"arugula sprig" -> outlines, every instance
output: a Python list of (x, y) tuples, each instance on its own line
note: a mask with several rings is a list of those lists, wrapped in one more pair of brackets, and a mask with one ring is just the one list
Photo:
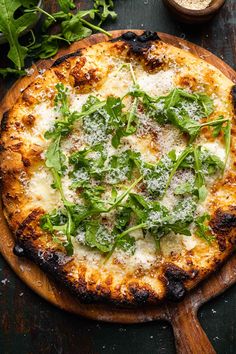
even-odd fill
[(212, 232), (210, 227), (208, 224), (208, 223), (210, 219), (210, 215), (206, 213), (202, 214), (204, 215), (198, 216), (195, 220), (195, 224), (196, 230), (195, 228), (196, 235), (204, 240), (209, 244), (211, 244), (215, 239), (214, 235), (212, 235)]
[(55, 123), (53, 128), (45, 133), (45, 139), (54, 139), (59, 136), (64, 136), (68, 135), (71, 131), (75, 122), (76, 121), (81, 119), (92, 114), (97, 111), (105, 105), (106, 101), (99, 101), (88, 106), (84, 105), (81, 112), (73, 111), (75, 112), (70, 112), (69, 105), (68, 90), (62, 83), (58, 83), (56, 86), (58, 93), (55, 98), (55, 107), (59, 109), (60, 113), (61, 113), (62, 119), (57, 119)]
[(111, 17), (114, 21), (117, 17), (117, 13), (113, 10), (114, 8), (114, 2), (111, 0), (95, 0), (94, 3), (94, 9), (98, 10), (97, 17), (98, 15), (100, 19), (99, 26), (108, 18)]
[[(173, 209), (173, 211), (168, 210), (164, 205), (156, 201), (146, 201), (144, 197), (138, 194), (130, 193), (129, 197), (124, 207), (129, 216), (131, 209), (136, 218), (136, 225), (127, 228), (121, 233), (116, 236), (113, 246), (105, 260), (106, 262), (120, 243), (128, 239), (126, 237), (133, 238), (130, 234), (137, 230), (142, 229), (144, 233), (149, 232), (154, 238), (157, 250), (160, 251), (160, 239), (172, 231), (176, 234), (181, 234), (191, 236), (189, 228), (194, 219), (194, 215), (196, 208), (196, 203), (192, 197), (179, 202)], [(125, 226), (127, 226), (127, 220), (125, 220)]]
[(208, 121), (203, 123), (199, 122), (203, 118), (207, 118), (214, 111), (214, 107), (212, 99), (203, 93), (189, 93), (181, 88), (173, 89), (167, 96), (156, 97), (152, 97), (140, 88), (136, 83), (133, 88), (128, 94), (141, 100), (142, 103), (148, 114), (160, 124), (162, 125), (167, 123), (172, 124), (183, 132), (189, 134), (189, 144), (191, 144), (197, 137), (200, 133), (201, 129), (205, 127), (214, 127), (213, 134), (216, 137), (224, 127), (224, 123), (229, 123), (229, 120), (221, 116), (217, 119)]
[[(9, 48), (8, 57), (11, 61), (12, 67), (0, 69), (0, 74), (4, 75), (11, 74), (26, 74), (23, 70), (25, 66), (25, 61), (28, 57), (33, 60), (48, 58), (56, 54), (62, 45), (67, 45), (90, 35), (94, 32), (101, 32), (108, 36), (112, 35), (101, 27), (104, 21), (108, 18), (114, 20), (117, 16), (114, 10), (114, 3), (110, 0), (94, 0), (92, 8), (88, 10), (71, 12), (71, 10), (75, 10), (76, 6), (72, 0), (58, 0), (60, 11), (50, 14), (43, 9), (37, 6), (38, 0), (11, 0), (11, 2), (4, 0), (0, 0), (0, 30), (5, 36), (8, 41), (10, 49)], [(42, 31), (37, 31), (37, 33), (33, 34), (34, 42), (27, 45), (22, 45), (19, 39), (26, 29), (33, 26), (37, 19), (38, 13), (43, 13), (46, 17), (41, 27)], [(51, 28), (53, 33), (48, 33)], [(56, 31), (52, 27), (56, 25)]]
[[(17, 0), (8, 1), (4, 0), (0, 0), (0, 30), (5, 36), (9, 43), (9, 47), (8, 58), (12, 61), (14, 65), (14, 69), (21, 71), (24, 66), (24, 63), (28, 50), (26, 46), (20, 44), (19, 39), (20, 35), (24, 32), (26, 28), (36, 21), (37, 17), (36, 13), (26, 13), (22, 12), (22, 2)], [(30, 8), (32, 4), (32, 1), (24, 1), (24, 8)], [(16, 16), (17, 10), (20, 15)], [(33, 1), (35, 6), (36, 1)]]

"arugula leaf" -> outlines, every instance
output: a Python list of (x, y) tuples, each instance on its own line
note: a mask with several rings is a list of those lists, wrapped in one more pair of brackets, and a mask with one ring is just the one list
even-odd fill
[[(72, 154), (69, 159), (69, 162), (74, 165), (74, 169), (70, 174), (70, 178), (71, 176), (73, 181), (72, 188), (78, 188), (84, 186), (89, 183), (91, 183), (91, 179), (94, 178), (97, 182), (97, 180), (101, 180), (104, 178), (105, 172), (104, 164), (106, 160), (106, 152), (104, 149), (103, 145), (99, 144), (90, 148), (79, 151)], [(89, 157), (92, 152), (93, 156)]]
[(51, 57), (55, 55), (58, 51), (60, 46), (60, 42), (66, 42), (64, 43), (68, 44), (70, 43), (64, 38), (62, 38), (60, 34), (56, 34), (58, 35), (45, 35), (41, 36), (40, 42), (34, 44), (29, 47), (29, 55), (35, 57), (35, 56), (41, 59), (46, 59)]
[(108, 169), (107, 178), (108, 183), (115, 184), (116, 184), (125, 180), (128, 178), (128, 180), (131, 180), (134, 168), (136, 165), (134, 160), (138, 159), (140, 154), (132, 151), (131, 150), (127, 150), (117, 155), (113, 155), (110, 159), (107, 168)]
[(82, 22), (82, 17), (88, 15), (86, 14), (90, 14), (92, 17), (94, 13), (92, 9), (91, 11), (84, 13), (83, 11), (79, 11), (77, 14), (66, 20), (62, 21), (61, 26), (61, 32), (63, 37), (70, 43), (74, 42), (81, 39), (85, 38), (91, 35), (92, 34), (92, 30), (84, 26)]
[(135, 238), (127, 234), (121, 237), (117, 237), (117, 239), (115, 241), (116, 247), (119, 249), (121, 249), (126, 252), (131, 252), (129, 253), (134, 254), (135, 252)]
[(73, 1), (74, 0), (58, 0), (58, 3), (61, 9), (64, 13), (68, 13), (71, 9), (75, 9), (76, 7)]
[[(218, 137), (222, 129), (224, 122), (219, 123), (218, 125), (214, 126), (212, 131), (212, 135), (214, 138)], [(221, 116), (218, 118), (223, 120), (223, 118), (225, 117)]]
[(116, 216), (116, 221), (115, 226), (113, 232), (115, 232), (115, 234), (119, 233), (124, 231), (125, 227), (129, 224), (131, 216), (131, 214), (132, 210), (129, 207), (125, 206), (118, 212), (118, 213)]
[[(130, 134), (132, 132), (126, 132), (125, 127), (127, 123), (127, 115), (122, 113), (122, 108), (124, 107), (120, 98), (109, 96), (106, 101), (101, 102), (99, 99), (91, 95), (83, 107), (82, 112), (85, 110), (91, 110), (93, 107), (93, 111), (84, 114), (83, 123), (83, 127), (87, 135), (87, 139), (90, 144), (96, 144), (100, 142), (104, 142), (108, 139), (108, 135), (111, 134), (113, 135), (112, 141), (112, 145), (116, 148), (119, 146), (121, 138)], [(94, 109), (95, 106), (98, 109)]]
[(92, 214), (98, 213), (107, 212), (107, 208), (105, 206), (105, 201), (102, 199), (101, 198), (102, 193), (105, 191), (104, 187), (100, 186), (96, 186), (86, 185), (86, 187), (82, 192), (82, 194), (81, 194), (85, 201), (87, 206), (91, 213)]
[(195, 219), (196, 231), (195, 231), (197, 236), (203, 239), (208, 243), (211, 244), (215, 239), (211, 232), (211, 229), (208, 224), (206, 224), (210, 219), (210, 215), (206, 213), (200, 216)]
[(65, 164), (64, 166), (65, 158), (65, 157), (60, 148), (60, 144), (61, 138), (60, 136), (50, 144), (46, 152), (46, 166), (51, 169), (53, 169), (58, 172), (61, 176), (65, 170)]
[(24, 66), (24, 61), (27, 54), (28, 49), (24, 46), (19, 43), (19, 36), (23, 33), (25, 29), (33, 23), (37, 19), (37, 15), (34, 13), (29, 13), (21, 15), (16, 18), (16, 12), (22, 5), (21, 1), (17, 0), (8, 1), (6, 0), (0, 0), (0, 30), (5, 36), (9, 43), (10, 49), (8, 53), (8, 57), (15, 65), (16, 69), (21, 70)]
[[(135, 98), (130, 111), (128, 114), (127, 121), (126, 134), (133, 134), (137, 129), (137, 117), (136, 115), (138, 103), (138, 99), (136, 98)], [(131, 124), (134, 123), (135, 123), (135, 125)]]
[(43, 23), (42, 26), (43, 32), (45, 32), (54, 24), (55, 20), (59, 23), (65, 20), (67, 20), (71, 18), (71, 14), (70, 13), (66, 13), (63, 11), (58, 11), (60, 12), (53, 13), (53, 17), (47, 17)]
[(169, 177), (171, 171), (173, 167), (175, 156), (173, 156), (173, 151), (168, 154), (168, 155), (161, 158), (156, 165), (152, 165), (144, 163), (141, 164), (140, 168), (142, 173), (144, 177), (144, 182), (149, 193), (154, 196), (162, 196), (165, 191), (166, 187)]
[[(73, 253), (73, 246), (71, 240), (71, 235), (73, 235), (75, 230), (74, 222), (73, 221), (71, 212), (65, 209), (64, 210), (60, 209), (58, 210), (54, 210), (52, 213), (43, 215), (40, 220), (40, 225), (42, 229), (51, 233), (57, 241), (58, 242), (64, 246), (66, 250), (68, 255), (72, 255)], [(59, 241), (58, 237), (56, 236), (58, 232), (64, 234), (67, 238), (66, 242)]]
[(186, 158), (193, 150), (192, 147), (187, 147), (180, 155), (175, 162), (171, 170), (171, 172), (167, 181), (165, 188), (165, 193), (169, 186), (173, 177), (177, 170), (181, 165), (181, 164)]
[(58, 92), (54, 99), (54, 103), (55, 107), (57, 107), (63, 116), (67, 116), (70, 114), (69, 105), (69, 99), (68, 97), (69, 91), (67, 87), (65, 87), (63, 83), (59, 83), (55, 86)]
[(26, 75), (26, 71), (24, 70), (20, 70), (9, 67), (5, 68), (0, 68), (0, 75), (2, 75), (4, 79), (8, 74), (14, 75), (17, 75), (22, 76)]
[(140, 224), (146, 222), (147, 216), (147, 210), (149, 209), (149, 205), (143, 196), (134, 193), (130, 193), (129, 196), (129, 198), (127, 202), (127, 207), (128, 207), (132, 210), (136, 217), (137, 223)]
[(176, 187), (175, 191), (174, 192), (175, 195), (181, 195), (188, 194), (192, 194), (192, 193), (194, 189), (194, 187), (192, 183), (188, 181), (184, 183), (183, 183)]
[(91, 221), (86, 223), (86, 229), (85, 240), (87, 245), (93, 248), (97, 248), (100, 251), (104, 253), (110, 252), (112, 248), (113, 238), (111, 234), (108, 231), (103, 225), (100, 225), (98, 221)]
[(112, 0), (94, 0), (94, 8), (100, 11), (96, 14), (100, 17), (101, 20), (99, 24), (100, 26), (102, 22), (103, 22), (109, 17), (111, 17), (113, 20), (116, 19), (117, 15), (115, 11), (113, 11), (114, 5)]
[(204, 175), (202, 171), (202, 162), (200, 156), (201, 148), (199, 147), (195, 147), (194, 150), (195, 167), (196, 177), (195, 182), (195, 186), (197, 190), (198, 197), (200, 201), (204, 201), (206, 198), (208, 191), (207, 193), (207, 189), (205, 185), (205, 180)]

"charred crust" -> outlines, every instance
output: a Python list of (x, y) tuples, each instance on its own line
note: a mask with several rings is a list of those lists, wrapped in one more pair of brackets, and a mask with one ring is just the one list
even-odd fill
[(7, 126), (9, 115), (9, 110), (5, 112), (4, 112), (2, 117), (1, 124), (1, 131), (5, 131), (7, 130)]
[(160, 40), (156, 32), (146, 31), (144, 32), (140, 35), (135, 34), (134, 32), (129, 31), (116, 38), (111, 40), (112, 42), (116, 42), (117, 41), (122, 40), (128, 43), (130, 47), (130, 49), (133, 54), (142, 54), (148, 49), (151, 47), (153, 41)]
[(233, 85), (231, 89), (231, 93), (232, 101), (235, 113), (236, 111), (236, 85)]
[(132, 295), (134, 299), (135, 303), (139, 305), (147, 303), (147, 302), (149, 298), (150, 294), (148, 290), (144, 288), (143, 289), (137, 286), (133, 285), (132, 284), (129, 288), (129, 290)]
[(72, 53), (70, 53), (61, 57), (56, 60), (55, 61), (52, 66), (52, 67), (56, 67), (63, 63), (65, 61), (69, 58), (79, 56), (81, 55), (81, 50), (78, 50)]
[[(24, 232), (29, 226), (30, 228), (30, 224), (34, 221), (39, 218), (39, 216), (43, 214), (43, 211), (39, 208), (35, 209), (24, 219), (24, 220), (16, 231), (16, 235), (17, 239), (21, 239)], [(34, 238), (33, 236), (34, 230), (32, 230), (32, 234), (31, 237)]]
[(226, 211), (225, 211), (221, 209), (217, 209), (213, 217), (210, 222), (210, 225), (213, 231), (216, 236), (219, 246), (219, 250), (223, 252), (226, 248), (226, 239), (230, 237), (233, 230), (236, 232), (236, 207), (232, 206)]
[(22, 248), (19, 244), (15, 244), (14, 248), (13, 246), (13, 251), (14, 255), (19, 256), (17, 257), (22, 257), (26, 256), (25, 252), (23, 246)]
[(166, 286), (166, 292), (167, 290), (166, 296), (168, 300), (175, 301), (179, 301), (185, 296), (186, 290), (185, 286), (184, 285), (184, 281), (189, 279), (192, 277), (189, 273), (182, 269), (172, 264), (167, 266), (165, 270), (164, 275)]

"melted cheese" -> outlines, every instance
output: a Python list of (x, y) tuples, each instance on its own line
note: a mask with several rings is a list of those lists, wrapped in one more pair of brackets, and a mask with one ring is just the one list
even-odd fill
[(34, 173), (29, 182), (27, 193), (31, 197), (31, 201), (32, 205), (36, 204), (36, 206), (40, 205), (46, 212), (49, 212), (61, 205), (61, 200), (59, 192), (51, 187), (53, 180), (51, 173), (45, 168), (41, 168)]
[(174, 77), (175, 73), (173, 69), (172, 69), (165, 71), (161, 70), (154, 74), (149, 74), (144, 72), (138, 77), (137, 81), (141, 88), (149, 94), (153, 96), (160, 96), (166, 94), (174, 88)]

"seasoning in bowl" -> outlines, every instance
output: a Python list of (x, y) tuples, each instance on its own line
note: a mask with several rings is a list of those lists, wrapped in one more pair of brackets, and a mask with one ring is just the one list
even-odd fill
[(188, 9), (195, 10), (202, 10), (207, 8), (212, 2), (212, 0), (173, 0), (179, 5)]
[(172, 13), (177, 20), (186, 23), (193, 25), (194, 24), (200, 24), (209, 21), (220, 9), (224, 4), (226, 0), (162, 0), (167, 7)]

